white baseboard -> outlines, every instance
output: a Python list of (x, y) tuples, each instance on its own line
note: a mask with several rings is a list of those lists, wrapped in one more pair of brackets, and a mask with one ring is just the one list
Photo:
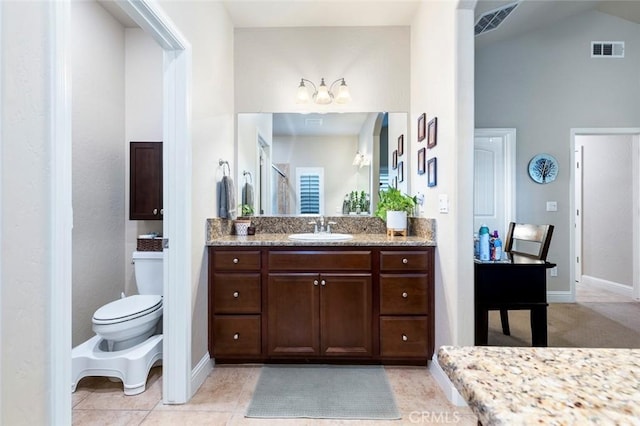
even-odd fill
[(586, 275), (582, 275), (581, 285), (592, 287), (609, 291), (613, 293), (631, 298), (633, 298), (633, 290), (632, 286), (630, 286), (602, 279)]
[(201, 359), (196, 366), (192, 371), (191, 384), (191, 394), (189, 398), (190, 399), (193, 397), (213, 369), (214, 361), (207, 352)]
[(547, 291), (547, 301), (550, 303), (575, 303), (575, 298), (572, 296), (571, 291)]
[(429, 370), (432, 376), (443, 391), (448, 400), (455, 406), (463, 407), (467, 406), (467, 403), (457, 390), (446, 374), (439, 365), (436, 352), (435, 352), (429, 365)]

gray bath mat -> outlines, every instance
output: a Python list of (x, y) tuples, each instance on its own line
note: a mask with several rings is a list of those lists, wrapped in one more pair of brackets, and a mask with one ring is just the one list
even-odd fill
[(390, 386), (383, 367), (379, 366), (280, 365), (276, 366), (264, 366), (251, 402), (245, 417), (270, 418), (320, 418), (343, 419), (400, 419), (400, 415)]

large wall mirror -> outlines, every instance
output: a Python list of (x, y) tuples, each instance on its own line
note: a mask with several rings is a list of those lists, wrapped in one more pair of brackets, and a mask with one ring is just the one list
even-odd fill
[[(407, 113), (363, 112), (351, 113), (303, 114), (299, 113), (242, 113), (237, 116), (237, 138), (236, 155), (239, 209), (239, 215), (370, 215), (375, 209), (379, 189), (396, 181), (391, 162), (393, 151), (397, 149), (398, 136), (407, 134)], [(410, 174), (405, 169), (405, 177)]]

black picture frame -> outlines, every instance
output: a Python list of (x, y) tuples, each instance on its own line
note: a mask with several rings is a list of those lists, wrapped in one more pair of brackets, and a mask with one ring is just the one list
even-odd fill
[(394, 170), (397, 169), (398, 165), (398, 154), (397, 150), (394, 150), (392, 154), (392, 167)]
[(425, 167), (426, 163), (426, 148), (422, 147), (418, 152), (418, 174), (421, 175), (425, 173), (426, 169)]
[(428, 184), (427, 182), (428, 187), (435, 187), (437, 184), (437, 159), (438, 158), (434, 157), (430, 159), (429, 158), (427, 165), (427, 178)]
[(398, 147), (397, 145), (398, 156), (402, 156), (404, 153), (404, 136), (402, 133), (398, 138)]
[(418, 134), (417, 132), (419, 142), (424, 140), (426, 136), (426, 113), (423, 113), (419, 116), (418, 121)]
[(436, 146), (437, 144), (437, 117), (435, 117), (429, 121), (427, 128), (427, 147), (430, 149)]
[(404, 162), (402, 161), (401, 160), (398, 164), (398, 180), (399, 182), (403, 182), (404, 180)]

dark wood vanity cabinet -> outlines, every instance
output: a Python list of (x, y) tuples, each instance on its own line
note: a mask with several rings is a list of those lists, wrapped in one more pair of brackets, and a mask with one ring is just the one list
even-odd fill
[(162, 220), (163, 216), (163, 181), (162, 158), (162, 142), (130, 142), (130, 205), (129, 220)]
[(364, 247), (301, 247), (209, 247), (209, 352), (218, 362), (251, 360), (261, 362), (295, 360), (323, 361), (338, 360), (358, 360), (376, 362), (424, 364), (433, 355), (433, 247), (394, 248)]

